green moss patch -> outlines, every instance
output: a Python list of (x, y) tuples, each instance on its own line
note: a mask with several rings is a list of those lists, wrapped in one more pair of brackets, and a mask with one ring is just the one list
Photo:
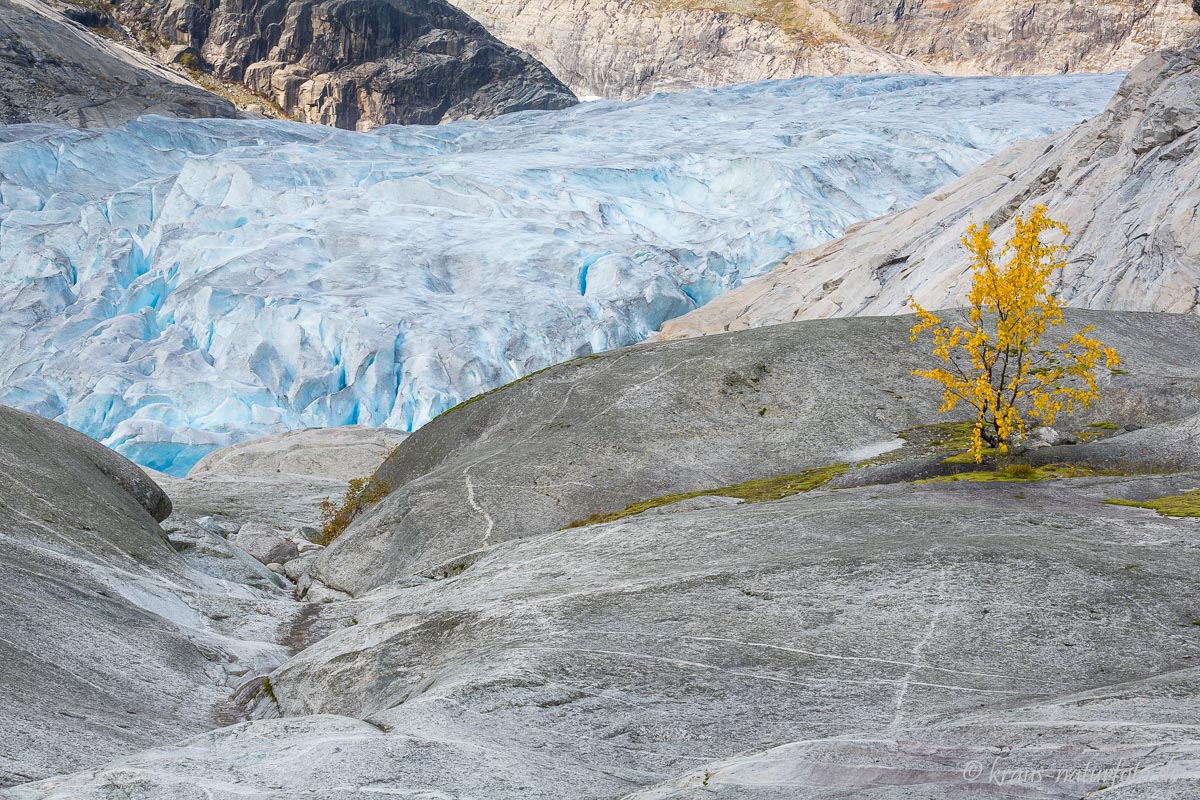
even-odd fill
[(1075, 434), (1082, 442), (1088, 442), (1106, 438), (1120, 431), (1119, 426), (1112, 422), (1103, 422), (1089, 423), (1083, 431), (1079, 431)]
[[(943, 459), (943, 463), (948, 464), (973, 464), (978, 463), (974, 455), (969, 449), (965, 451), (948, 457)], [(1001, 455), (1000, 451), (996, 448), (984, 447), (981, 452), (983, 460), (994, 459)]]
[(1014, 464), (995, 470), (975, 471), (924, 479), (915, 482), (919, 484), (957, 482), (1036, 482), (1051, 479), (1120, 476), (1126, 473), (1113, 470), (1099, 470), (1067, 464), (1054, 464), (1036, 467), (1024, 464)]
[(809, 470), (795, 474), (752, 480), (731, 486), (661, 496), (633, 503), (620, 511), (603, 514), (594, 514), (586, 518), (572, 522), (565, 528), (573, 528), (609, 522), (636, 515), (655, 508), (702, 496), (717, 496), (737, 498), (749, 503), (772, 501), (797, 494), (808, 492), (826, 485), (835, 477), (848, 469), (850, 465), (838, 463)]
[(1200, 489), (1179, 495), (1166, 496), (1147, 501), (1136, 501), (1116, 499), (1105, 500), (1105, 504), (1151, 509), (1164, 516), (1200, 518)]
[(934, 449), (962, 450), (970, 447), (975, 423), (971, 421), (945, 422), (918, 426), (900, 431), (897, 435), (913, 446)]

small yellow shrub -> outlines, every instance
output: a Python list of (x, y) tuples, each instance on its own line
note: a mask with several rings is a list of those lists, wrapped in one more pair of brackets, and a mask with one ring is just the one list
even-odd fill
[(1101, 362), (1111, 369), (1120, 363), (1116, 352), (1090, 336), (1092, 327), (1082, 329), (1061, 345), (1049, 348), (1040, 345), (1048, 328), (1064, 325), (1062, 301), (1052, 293), (1051, 276), (1064, 266), (1065, 245), (1047, 244), (1041, 240), (1046, 233), (1070, 234), (1066, 226), (1049, 218), (1047, 207), (1038, 205), (1027, 218), (1016, 217), (1014, 234), (998, 255), (987, 224), (971, 226), (962, 240), (970, 255), (974, 276), (965, 323), (949, 326), (914, 300), (910, 301), (918, 319), (911, 332), (913, 342), (924, 332), (933, 332), (933, 356), (945, 366), (913, 371), (916, 375), (936, 381), (943, 389), (942, 413), (952, 411), (962, 401), (977, 411), (969, 451), (976, 463), (982, 461), (985, 444), (1004, 456), (1012, 440), (1025, 433), (1027, 418), (1050, 426), (1058, 413), (1088, 406), (1100, 396), (1095, 374)]
[[(328, 545), (341, 535), (359, 514), (386, 497), (393, 489), (390, 481), (381, 480), (375, 475), (351, 480), (340, 504), (327, 497), (321, 504), (321, 534), (324, 545)], [(385, 461), (391, 459), (399, 449), (397, 445), (386, 452)]]

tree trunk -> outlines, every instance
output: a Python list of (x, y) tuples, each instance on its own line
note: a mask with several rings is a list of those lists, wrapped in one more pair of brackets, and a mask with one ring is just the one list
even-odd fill
[(981, 430), (981, 437), (986, 444), (992, 448), (997, 448), (1001, 443), (998, 432), (998, 427), (994, 419), (989, 421), (985, 421)]

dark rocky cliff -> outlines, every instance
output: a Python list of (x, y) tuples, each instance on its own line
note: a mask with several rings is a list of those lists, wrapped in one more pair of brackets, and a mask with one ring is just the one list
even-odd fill
[(145, 113), (185, 117), (237, 117), (237, 110), (230, 102), (195, 86), (146, 57), (100, 37), (39, 2), (0, 1), (0, 123), (41, 122), (61, 122), (81, 127), (104, 127), (116, 125)]
[(440, 0), (169, 0), (130, 0), (121, 7), (123, 20), (147, 27), (158, 39), (192, 45), (219, 78), (243, 83), (303, 121), (362, 129), (393, 123), (432, 124), (451, 119), (492, 117), (513, 111), (564, 108), (577, 102), (573, 94), (534, 58), (499, 42), (469, 16)]

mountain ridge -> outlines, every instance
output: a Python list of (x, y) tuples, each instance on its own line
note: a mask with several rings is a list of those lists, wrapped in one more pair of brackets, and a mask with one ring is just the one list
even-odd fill
[(1200, 35), (1200, 21), (1189, 15), (1189, 0), (1127, 0), (1082, 4), (1068, 0), (983, 0), (979, 2), (897, 3), (893, 0), (603, 0), (452, 0), (500, 38), (538, 57), (580, 96), (589, 95), (628, 99), (651, 93), (719, 84), (796, 76), (885, 72), (1016, 75), (1128, 70), (1155, 49), (1179, 46)]
[(575, 96), (532, 56), (499, 42), (467, 14), (441, 0), (176, 0), (165, 4), (154, 0), (126, 0), (114, 12), (157, 49), (185, 46), (221, 80), (244, 84), (249, 90), (277, 104), (287, 114), (300, 121), (361, 130), (388, 124), (431, 124), (458, 119), (486, 118), (523, 110), (563, 109), (577, 102)]

